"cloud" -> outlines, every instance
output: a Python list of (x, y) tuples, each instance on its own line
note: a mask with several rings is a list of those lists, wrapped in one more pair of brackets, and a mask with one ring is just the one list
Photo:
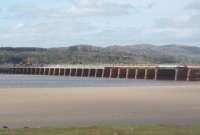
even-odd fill
[(93, 15), (100, 16), (116, 16), (127, 15), (129, 12), (133, 7), (130, 3), (120, 3), (103, 0), (98, 0), (100, 1), (94, 0), (75, 0), (74, 3), (74, 4), (70, 10), (72, 14), (79, 16), (89, 16)]
[(193, 20), (196, 19), (192, 16), (193, 17), (189, 16), (179, 16), (181, 17), (176, 17), (172, 18), (174, 17), (166, 18), (161, 18), (157, 20), (156, 19), (155, 25), (156, 27), (163, 28), (174, 28), (179, 29), (186, 28), (190, 27), (188, 28), (194, 27), (196, 23), (195, 22), (199, 20), (195, 20), (193, 23)]
[(13, 6), (9, 8), (8, 9), (8, 14), (12, 17), (17, 17), (15, 16), (22, 18), (20, 17), (25, 18), (40, 17), (40, 18), (43, 17), (66, 17), (68, 14), (66, 10), (57, 8), (41, 8), (35, 5), (25, 4), (18, 4)]
[(185, 9), (194, 10), (200, 10), (200, 2), (194, 2), (192, 3), (191, 3), (185, 6)]
[[(25, 3), (23, 4), (18, 3), (17, 5), (11, 6), (6, 10), (4, 8), (2, 16), (8, 17), (10, 19), (4, 19), (0, 25), (1, 29), (0, 34), (0, 43), (7, 43), (7, 45), (20, 46), (20, 45), (27, 46), (60, 46), (72, 44), (81, 44), (85, 43), (89, 44), (106, 45), (120, 44), (149, 43), (155, 43), (159, 44), (170, 43), (188, 43), (188, 44), (200, 42), (200, 13), (198, 12), (189, 13), (178, 15), (174, 14), (173, 18), (170, 13), (169, 17), (162, 18), (155, 20), (158, 16), (164, 16), (160, 8), (158, 10), (159, 3), (149, 0), (149, 4), (146, 0), (138, 2), (123, 1), (117, 0), (118, 1), (110, 0), (70, 0), (66, 2), (66, 0), (62, 0), (62, 5), (59, 3), (55, 6), (51, 4), (43, 5), (37, 5)], [(186, 9), (198, 9), (195, 6), (195, 8), (188, 4)], [(154, 8), (151, 13), (142, 11), (151, 10), (149, 9)], [(137, 14), (132, 13), (136, 10)], [(59, 0), (51, 0), (55, 2)], [(152, 23), (150, 19), (150, 18), (152, 18)], [(157, 14), (160, 10), (161, 12)]]
[(179, 30), (184, 29), (200, 29), (200, 14), (193, 14), (191, 15), (186, 16), (182, 16), (171, 18), (162, 18), (156, 21), (156, 22), (155, 26), (161, 28), (166, 28), (181, 29)]
[(152, 35), (158, 38), (158, 39), (162, 39), (162, 41), (171, 42), (169, 41), (176, 42), (182, 42), (191, 44), (192, 43), (199, 43), (200, 41), (200, 39), (198, 38), (200, 35), (200, 14), (198, 13), (194, 14), (192, 14), (182, 15), (174, 17), (165, 18), (161, 18), (156, 21), (154, 27), (148, 31)]
[(0, 6), (0, 13), (1, 17), (3, 14), (4, 16), (5, 8), (1, 8)]
[(13, 6), (8, 9), (9, 15), (12, 17), (17, 17), (15, 16), (27, 18), (30, 17), (61, 17), (59, 18), (66, 17), (72, 17), (91, 16), (117, 16), (128, 15), (130, 10), (134, 7), (128, 3), (123, 3), (111, 2), (103, 0), (99, 1), (89, 0), (74, 0), (68, 8), (66, 5), (66, 8), (56, 8), (54, 7), (42, 8), (36, 5), (28, 4), (18, 4)]
[(49, 22), (49, 21), (38, 23), (33, 23), (35, 22), (29, 23), (19, 22), (15, 24), (15, 26), (9, 28), (6, 32), (1, 32), (0, 30), (0, 42), (1, 44), (5, 44), (13, 46), (21, 46), (19, 45), (26, 46), (40, 46), (44, 47), (51, 46), (61, 46), (72, 43), (72, 44), (77, 42), (75, 41), (79, 41), (81, 40), (83, 41), (93, 33), (93, 26), (87, 23), (80, 22), (73, 20), (64, 20), (60, 21), (55, 21)]
[(155, 5), (155, 3), (151, 2), (153, 3), (148, 3), (146, 7), (148, 8), (146, 9), (152, 9)]

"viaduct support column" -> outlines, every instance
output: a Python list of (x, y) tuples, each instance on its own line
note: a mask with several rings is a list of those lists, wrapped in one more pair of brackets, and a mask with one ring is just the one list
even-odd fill
[(97, 77), (98, 69), (95, 69), (95, 79)]
[(39, 75), (43, 75), (42, 70), (42, 68), (40, 66), (38, 73)]
[(148, 73), (148, 69), (146, 68), (145, 70), (145, 74), (144, 79), (147, 80)]
[(25, 67), (25, 71), (24, 74), (27, 74), (27, 67)]
[(12, 74), (15, 74), (15, 68), (12, 68)]
[(75, 75), (76, 77), (78, 73), (78, 69), (76, 67), (75, 71)]
[(187, 72), (187, 81), (190, 81), (191, 69), (190, 67)]
[(43, 73), (43, 75), (45, 75), (47, 68), (44, 68)]
[(81, 68), (81, 77), (85, 76), (84, 75), (84, 68)]
[(53, 74), (54, 76), (56, 72), (56, 68), (54, 68)]
[(17, 68), (14, 68), (14, 74), (17, 74)]
[(177, 67), (175, 70), (175, 81), (179, 80), (178, 79), (178, 75), (179, 69)]
[(43, 75), (41, 71), (42, 71), (42, 68), (39, 68), (38, 75)]
[(138, 73), (138, 69), (136, 69), (135, 74), (135, 79), (137, 79)]
[(91, 72), (91, 68), (89, 68), (88, 71), (88, 75), (86, 76), (90, 77)]
[(59, 68), (59, 72), (58, 75), (61, 76), (61, 68)]
[(158, 68), (155, 68), (155, 75), (154, 80), (157, 80), (158, 76)]
[(102, 72), (102, 78), (104, 78), (104, 71), (105, 69), (103, 67)]
[(49, 68), (48, 75), (51, 75), (51, 68)]
[(120, 78), (120, 71), (121, 71), (119, 67), (117, 73), (118, 71), (117, 76), (117, 78)]
[(126, 79), (130, 78), (129, 77), (129, 68), (127, 68), (126, 71)]
[(66, 76), (66, 69), (64, 67), (64, 76)]
[(37, 75), (37, 69), (39, 68), (34, 67), (34, 73), (32, 74)]
[(22, 74), (25, 74), (25, 68), (22, 69)]
[(31, 76), (33, 73), (33, 68), (31, 66), (30, 71)]
[(72, 68), (69, 68), (69, 76), (72, 76)]
[(109, 78), (113, 77), (112, 76), (112, 68), (110, 68)]

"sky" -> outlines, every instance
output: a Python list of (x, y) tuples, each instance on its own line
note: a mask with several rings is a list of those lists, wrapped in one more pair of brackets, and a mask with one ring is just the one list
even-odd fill
[(100, 46), (117, 45), (150, 44), (161, 45), (169, 44), (192, 45), (200, 46), (200, 0), (0, 0), (0, 47), (63, 47), (72, 45), (87, 44)]

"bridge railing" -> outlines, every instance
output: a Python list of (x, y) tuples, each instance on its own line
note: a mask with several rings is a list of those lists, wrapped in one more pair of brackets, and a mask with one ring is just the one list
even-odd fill
[(181, 64), (35, 64), (31, 65), (21, 64), (2, 64), (1, 66), (0, 64), (0, 68), (21, 68), (25, 67), (30, 68), (28, 67), (41, 68), (39, 67), (44, 68), (96, 68), (113, 67), (117, 67), (136, 68), (167, 68), (175, 68), (179, 67), (194, 68), (200, 68), (200, 65), (198, 64), (183, 65)]

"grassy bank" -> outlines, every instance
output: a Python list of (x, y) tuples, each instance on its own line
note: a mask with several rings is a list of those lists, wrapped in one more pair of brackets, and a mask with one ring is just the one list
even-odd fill
[(188, 126), (175, 126), (169, 125), (171, 126), (163, 125), (150, 125), (146, 126), (102, 126), (83, 128), (43, 128), (33, 129), (29, 128), (23, 129), (0, 129), (0, 135), (200, 135), (200, 125)]

